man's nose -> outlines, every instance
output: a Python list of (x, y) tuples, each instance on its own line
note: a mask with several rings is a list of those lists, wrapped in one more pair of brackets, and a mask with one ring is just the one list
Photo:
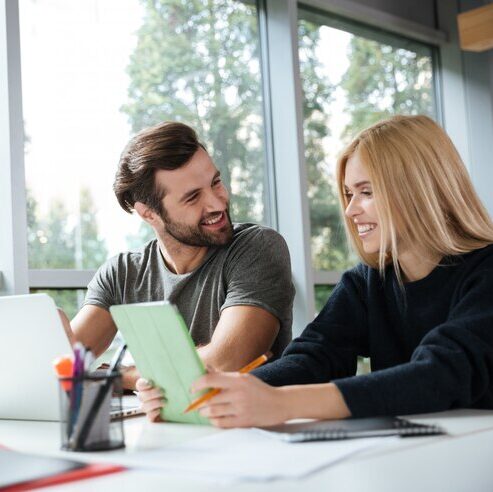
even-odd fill
[(220, 195), (214, 192), (214, 190), (210, 190), (207, 195), (206, 200), (206, 208), (207, 212), (223, 211), (225, 206), (225, 198)]

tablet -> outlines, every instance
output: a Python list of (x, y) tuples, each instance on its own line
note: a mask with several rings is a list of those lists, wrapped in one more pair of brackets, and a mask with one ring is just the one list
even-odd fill
[(208, 420), (197, 412), (183, 413), (188, 405), (206, 391), (192, 394), (190, 388), (193, 382), (206, 373), (204, 366), (197, 352), (187, 327), (181, 315), (175, 306), (167, 302), (157, 302), (110, 306), (110, 312), (117, 327), (122, 334), (134, 359), (137, 368), (142, 376), (164, 391), (166, 403), (161, 411), (161, 417), (166, 421), (199, 424), (209, 424)]

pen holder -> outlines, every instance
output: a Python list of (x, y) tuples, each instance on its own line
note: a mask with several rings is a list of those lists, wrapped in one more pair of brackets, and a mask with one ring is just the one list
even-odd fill
[(122, 419), (112, 419), (111, 414), (122, 410), (122, 396), (123, 392), (120, 372), (115, 371), (110, 375), (98, 372), (78, 377), (59, 378), (61, 437), (62, 449), (73, 451), (87, 451), (112, 450), (125, 447), (123, 425)]

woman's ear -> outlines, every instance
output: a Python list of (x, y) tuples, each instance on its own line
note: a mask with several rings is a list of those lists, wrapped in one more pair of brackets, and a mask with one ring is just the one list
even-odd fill
[(142, 202), (135, 202), (134, 209), (141, 218), (146, 222), (152, 226), (154, 226), (158, 215), (157, 213)]

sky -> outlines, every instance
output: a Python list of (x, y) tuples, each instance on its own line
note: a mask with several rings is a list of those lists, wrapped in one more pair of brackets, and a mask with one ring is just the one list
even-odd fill
[[(137, 0), (20, 0), (22, 79), (25, 131), (29, 140), (25, 153), (26, 182), (39, 204), (41, 214), (46, 212), (49, 205), (55, 199), (62, 200), (71, 214), (72, 221), (77, 220), (78, 192), (83, 185), (91, 190), (97, 212), (98, 227), (111, 255), (126, 249), (125, 235), (137, 232), (141, 219), (127, 215), (118, 205), (112, 190), (112, 184), (119, 156), (131, 135), (126, 116), (119, 109), (127, 100), (128, 77), (125, 70), (136, 43), (136, 32), (142, 21), (142, 10)], [(337, 83), (347, 67), (348, 61), (346, 55), (350, 35), (325, 26), (321, 31), (319, 58), (325, 62), (324, 75), (333, 83)], [(331, 173), (336, 151), (340, 145), (337, 137), (345, 124), (344, 110), (344, 94), (335, 92), (335, 100), (330, 107), (332, 136), (325, 142), (329, 157), (327, 171)]]
[(125, 115), (118, 110), (126, 100), (128, 81), (125, 69), (136, 41), (135, 32), (141, 24), (140, 6), (136, 0), (125, 0), (125, 9), (120, 0), (20, 0), (20, 11), (23, 102), (25, 129), (29, 141), (25, 157), (26, 181), (39, 203), (41, 213), (45, 212), (52, 200), (61, 199), (73, 214), (78, 210), (78, 191), (83, 185), (90, 188), (98, 211), (97, 218), (99, 229), (112, 255), (125, 248), (124, 236), (137, 230), (140, 222), (138, 218), (132, 218), (119, 207), (112, 191), (112, 184), (119, 156), (130, 136), (130, 128)]

